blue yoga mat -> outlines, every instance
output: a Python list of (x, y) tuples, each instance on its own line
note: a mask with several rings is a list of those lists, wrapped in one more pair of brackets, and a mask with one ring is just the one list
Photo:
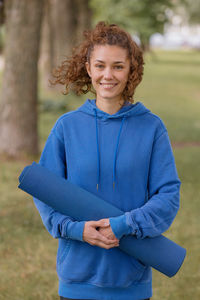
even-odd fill
[[(25, 167), (19, 178), (20, 183), (18, 187), (29, 194), (50, 206), (60, 213), (70, 216), (79, 221), (97, 220), (122, 215), (124, 212), (89, 192), (71, 183), (67, 180), (58, 176), (52, 172), (33, 161), (32, 165)], [(120, 242), (119, 248), (128, 254), (141, 261), (145, 265), (150, 266), (164, 274), (170, 277), (174, 276), (180, 268), (184, 260), (186, 254), (186, 250), (177, 244), (162, 235), (153, 238), (137, 239), (134, 235), (123, 236)]]

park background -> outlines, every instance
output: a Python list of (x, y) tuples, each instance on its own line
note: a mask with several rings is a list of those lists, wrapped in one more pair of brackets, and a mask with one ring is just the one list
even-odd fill
[[(143, 81), (136, 90), (135, 102), (141, 101), (154, 113), (162, 118), (168, 130), (181, 183), (181, 204), (177, 217), (165, 235), (187, 249), (187, 257), (182, 267), (175, 277), (169, 278), (154, 270), (153, 275), (153, 300), (200, 300), (200, 225), (199, 221), (200, 203), (199, 175), (200, 171), (200, 46), (199, 42), (200, 1), (190, 0), (179, 1), (161, 0), (128, 0), (124, 1), (116, 0), (72, 0), (8, 0), (0, 2), (0, 135), (0, 299), (17, 300), (49, 300), (58, 299), (57, 293), (58, 283), (56, 272), (56, 260), (57, 242), (47, 232), (33, 203), (32, 198), (18, 189), (18, 177), (25, 166), (39, 160), (40, 154), (52, 127), (59, 116), (80, 106), (87, 98), (94, 98), (94, 95), (77, 96), (72, 93), (63, 96), (64, 87), (50, 87), (51, 70), (69, 55), (76, 43), (82, 39), (82, 31), (94, 26), (98, 20), (103, 20), (118, 24), (130, 32), (144, 51), (145, 65)], [(178, 32), (179, 39), (172, 39), (175, 43), (164, 43), (167, 33), (175, 27)], [(188, 33), (180, 38), (183, 31)]]

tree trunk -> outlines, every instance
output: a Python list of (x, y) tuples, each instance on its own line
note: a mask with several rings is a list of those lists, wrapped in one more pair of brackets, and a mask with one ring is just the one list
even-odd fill
[(50, 19), (51, 11), (51, 2), (50, 0), (46, 0), (44, 3), (44, 11), (42, 20), (41, 33), (40, 51), (39, 64), (39, 69), (41, 77), (41, 83), (44, 88), (49, 89), (49, 83), (50, 75), (54, 66), (53, 60), (54, 54), (54, 50), (52, 42), (54, 40), (50, 38), (51, 32), (51, 17)]
[[(49, 89), (49, 79), (52, 79), (51, 76), (53, 69), (59, 65), (66, 57), (71, 54), (72, 50), (75, 45), (76, 38), (77, 18), (77, 9), (75, 1), (67, 0), (45, 0), (44, 13), (42, 25), (41, 48), (40, 58), (39, 61), (39, 65), (42, 77), (41, 77), (43, 86), (47, 89)], [(56, 86), (58, 90), (61, 90), (61, 87)]]
[(91, 28), (91, 21), (92, 13), (91, 9), (89, 5), (89, 0), (76, 0), (77, 10), (77, 15), (76, 13), (77, 19), (77, 23), (76, 38), (76, 42), (79, 43), (80, 43), (83, 37), (82, 32), (83, 34), (83, 30), (86, 30)]
[(64, 60), (66, 56), (70, 55), (72, 49), (75, 45), (76, 20), (76, 10), (75, 6), (74, 1), (68, 0), (50, 0), (50, 4), (51, 3), (49, 12), (50, 14), (50, 47), (54, 49), (51, 52), (52, 56), (51, 58), (53, 63), (53, 67), (56, 67), (60, 62)]
[(40, 32), (40, 28), (42, 16), (43, 4), (43, 0), (6, 0), (5, 4), (6, 24), (6, 39), (4, 52), (5, 58), (5, 67), (3, 77), (0, 105), (0, 153), (4, 153), (16, 157), (19, 155), (27, 154), (34, 155), (38, 154), (37, 114), (37, 65), (39, 49)]
[(82, 39), (82, 34), (83, 30), (91, 27), (91, 10), (89, 7), (89, 0), (61, 0), (46, 0), (45, 5), (45, 10), (42, 27), (42, 48), (40, 59), (40, 66), (43, 74), (43, 78), (46, 86), (47, 86), (50, 75), (54, 67), (56, 67), (64, 60), (66, 56), (71, 55), (73, 47), (80, 43)]

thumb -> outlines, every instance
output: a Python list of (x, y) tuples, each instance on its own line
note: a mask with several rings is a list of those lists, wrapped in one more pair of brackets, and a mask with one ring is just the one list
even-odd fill
[(102, 219), (98, 221), (97, 221), (95, 225), (97, 225), (99, 227), (108, 227), (110, 224), (109, 219)]

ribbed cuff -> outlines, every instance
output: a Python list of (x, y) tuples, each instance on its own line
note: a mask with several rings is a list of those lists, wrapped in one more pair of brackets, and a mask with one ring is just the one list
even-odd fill
[(126, 222), (129, 227), (130, 229), (131, 227), (131, 234), (136, 235), (137, 238), (140, 237), (141, 233), (131, 213), (132, 212), (126, 212), (126, 214), (125, 212)]
[(83, 241), (83, 233), (85, 222), (86, 221), (77, 222), (79, 221), (72, 221), (68, 222), (66, 229), (66, 236), (69, 238), (76, 240)]
[(118, 217), (115, 217), (109, 218), (111, 228), (113, 232), (117, 238), (118, 239), (120, 239), (123, 235), (127, 235), (131, 233), (131, 228), (126, 222), (126, 218), (125, 214)]

